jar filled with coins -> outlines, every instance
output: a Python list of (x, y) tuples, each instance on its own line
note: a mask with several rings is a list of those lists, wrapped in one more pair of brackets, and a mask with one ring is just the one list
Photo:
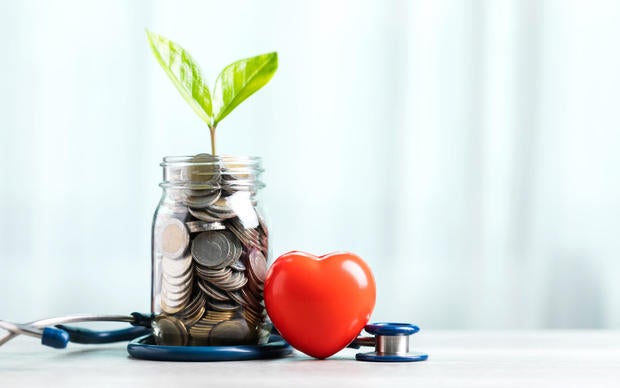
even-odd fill
[(161, 165), (163, 169), (162, 196), (155, 213), (152, 228), (152, 285), (151, 308), (156, 317), (153, 322), (153, 334), (158, 345), (195, 346), (243, 345), (266, 343), (269, 333), (265, 324), (266, 315), (263, 300), (263, 284), (266, 274), (268, 255), (268, 231), (258, 206), (257, 193), (265, 185), (258, 179), (262, 171), (260, 158), (219, 156), (201, 154), (191, 157), (165, 157)]

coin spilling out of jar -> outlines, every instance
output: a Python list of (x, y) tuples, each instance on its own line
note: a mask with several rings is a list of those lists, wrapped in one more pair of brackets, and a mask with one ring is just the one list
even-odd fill
[(266, 342), (269, 333), (265, 325), (266, 315), (263, 300), (263, 289), (268, 257), (268, 231), (257, 206), (256, 193), (264, 185), (257, 179), (262, 171), (259, 158), (221, 157), (201, 154), (193, 157), (167, 157), (162, 164), (164, 168), (163, 194), (153, 221), (153, 255), (152, 310), (157, 316), (153, 323), (155, 340), (159, 345), (196, 346), (254, 344)]

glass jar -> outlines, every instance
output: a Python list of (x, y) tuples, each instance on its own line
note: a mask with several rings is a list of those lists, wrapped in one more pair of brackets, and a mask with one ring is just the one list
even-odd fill
[(267, 228), (258, 206), (257, 193), (265, 185), (258, 179), (262, 171), (260, 158), (252, 157), (212, 156), (207, 153), (190, 157), (165, 157), (161, 165), (163, 169), (162, 196), (154, 216), (152, 228), (152, 281), (151, 310), (156, 316), (153, 322), (153, 333), (157, 344), (182, 346), (189, 345), (240, 345), (266, 343), (269, 332), (266, 327), (263, 297), (263, 286), (269, 257)]

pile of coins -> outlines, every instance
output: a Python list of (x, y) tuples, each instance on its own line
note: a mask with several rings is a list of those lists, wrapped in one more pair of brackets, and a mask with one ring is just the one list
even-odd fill
[[(263, 301), (263, 286), (267, 268), (268, 246), (268, 232), (256, 208), (253, 187), (247, 184), (251, 177), (244, 171), (239, 173), (234, 166), (206, 163), (202, 165), (189, 164), (174, 171), (178, 180), (190, 183), (169, 189), (156, 214), (153, 233), (153, 311), (158, 314), (153, 324), (156, 342), (161, 345), (238, 345), (264, 342), (267, 333), (263, 328), (266, 316)], [(193, 161), (209, 160), (210, 156), (197, 155)]]

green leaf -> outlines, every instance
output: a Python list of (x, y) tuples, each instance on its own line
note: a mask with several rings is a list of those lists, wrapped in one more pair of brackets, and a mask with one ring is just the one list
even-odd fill
[(278, 66), (278, 57), (276, 52), (265, 54), (237, 61), (224, 68), (217, 78), (215, 85), (213, 97), (214, 113), (214, 125), (216, 125), (234, 109), (238, 105), (266, 84), (273, 76)]
[(208, 87), (203, 81), (199, 67), (194, 61), (186, 50), (179, 45), (161, 36), (146, 30), (148, 39), (153, 52), (157, 60), (180, 93), (198, 115), (211, 127), (213, 116), (211, 97)]

